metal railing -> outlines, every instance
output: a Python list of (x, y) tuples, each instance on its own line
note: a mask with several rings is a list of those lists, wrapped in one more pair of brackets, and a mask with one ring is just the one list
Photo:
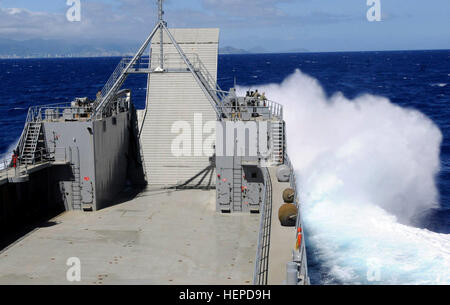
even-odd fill
[(285, 163), (290, 169), (290, 186), (294, 191), (295, 196), (294, 201), (297, 207), (298, 211), (296, 223), (296, 234), (298, 234), (300, 228), (301, 236), (302, 234), (301, 242), (298, 246), (298, 250), (297, 257), (300, 258), (300, 261), (296, 261), (299, 263), (299, 274), (304, 277), (303, 280), (303, 284), (309, 284), (309, 281), (307, 269), (307, 262), (306, 251), (305, 234), (303, 228), (303, 223), (300, 211), (300, 204), (298, 194), (299, 194), (298, 190), (296, 177), (293, 165), (286, 151), (285, 154)]
[(22, 149), (24, 146), (26, 139), (27, 130), (27, 126), (30, 122), (34, 121), (35, 117), (36, 106), (31, 106), (33, 107), (29, 107), (27, 114), (27, 115), (23, 130), (19, 139), (17, 146), (19, 149), (19, 151), (22, 151)]
[[(222, 90), (215, 79), (210, 73), (202, 61), (197, 53), (184, 53), (187, 59), (193, 67), (194, 71), (200, 75), (208, 90), (217, 96), (216, 103), (216, 109), (222, 114), (228, 115), (234, 112), (240, 112), (240, 108), (247, 106), (226, 106), (222, 103), (229, 92)], [(165, 71), (174, 71), (187, 72), (189, 70), (185, 62), (179, 53), (165, 53), (163, 56), (163, 63)], [(262, 100), (261, 98), (260, 102), (264, 104), (264, 106), (256, 106), (257, 110), (268, 109), (271, 118), (283, 119), (283, 106), (280, 104), (270, 100)], [(152, 56), (152, 62), (154, 63), (151, 68), (153, 70), (160, 66), (161, 59), (160, 61), (161, 54), (154, 53)], [(252, 105), (247, 107), (255, 108)]]
[[(26, 120), (26, 124), (30, 122), (41, 122), (45, 120), (51, 120), (53, 115), (58, 118), (62, 116), (64, 110), (69, 109), (74, 112), (87, 113), (91, 112), (92, 108), (91, 106), (87, 106), (83, 107), (82, 106), (72, 107), (71, 102), (67, 102), (63, 103), (60, 103), (43, 105), (33, 106), (29, 108)], [(51, 113), (46, 111), (51, 109)]]
[(271, 224), (272, 210), (272, 187), (270, 175), (268, 168), (263, 168), (264, 180), (265, 181), (263, 197), (261, 207), (261, 214), (256, 258), (255, 259), (255, 263), (253, 283), (255, 285), (266, 285), (268, 282), (268, 269), (269, 261), (270, 239)]
[[(208, 70), (205, 65), (201, 60), (197, 53), (185, 53), (186, 57), (193, 67), (195, 72), (199, 72), (205, 81), (208, 88), (216, 93), (219, 100), (222, 100), (228, 92), (222, 90)], [(185, 72), (189, 71), (189, 70), (179, 53), (165, 53), (163, 57), (163, 63), (165, 71), (180, 71)], [(154, 53), (152, 56), (152, 61), (154, 64), (151, 69), (155, 69), (159, 66), (160, 60), (160, 54)]]
[(111, 75), (99, 94), (98, 93), (92, 107), (96, 115), (100, 113), (100, 117), (105, 108), (107, 108), (109, 103), (114, 99), (115, 95), (111, 94), (117, 92), (126, 80), (127, 72), (140, 71), (143, 69), (149, 70), (151, 63), (151, 57), (142, 56), (137, 58), (127, 56), (122, 58)]
[(217, 82), (212, 76), (197, 54), (196, 55), (196, 62), (198, 66), (194, 65), (194, 68), (198, 68), (198, 69), (201, 74), (205, 79), (209, 87), (210, 88), (215, 91), (218, 97), (221, 101), (225, 98), (225, 94), (226, 92), (221, 89)]
[(100, 92), (101, 92), (96, 98), (94, 102), (93, 108), (95, 109), (99, 106), (103, 99), (113, 87), (118, 79), (120, 77), (127, 66), (132, 59), (127, 58), (129, 57), (124, 57), (120, 61)]
[(41, 122), (45, 121), (49, 122), (60, 121), (64, 116), (64, 112), (70, 112), (70, 114), (81, 116), (86, 116), (84, 117), (89, 118), (92, 112), (92, 106), (82, 106), (72, 107), (71, 103), (64, 103), (62, 104), (46, 105), (34, 107), (36, 109), (30, 109), (31, 111), (32, 122)]
[(273, 101), (269, 100), (260, 100), (258, 105), (252, 106), (254, 105), (220, 105), (216, 108), (222, 113), (229, 117), (234, 114), (238, 118), (237, 114), (242, 113), (254, 113), (267, 114), (270, 119), (274, 118), (278, 119), (282, 119), (283, 115), (283, 106)]
[(267, 100), (269, 109), (273, 117), (275, 117), (279, 119), (283, 119), (283, 107), (282, 105), (278, 103), (273, 101)]
[[(184, 72), (188, 72), (189, 70), (179, 53), (165, 53), (163, 56), (163, 63), (164, 71)], [(152, 53), (152, 64), (151, 68), (154, 72), (156, 68), (160, 68), (161, 56), (159, 53)], [(194, 67), (198, 66), (196, 55), (195, 53), (184, 53), (189, 61)]]
[(31, 123), (39, 123), (45, 121), (59, 121), (63, 114), (66, 109), (68, 109), (73, 113), (78, 113), (82, 115), (86, 114), (89, 118), (89, 114), (93, 109), (90, 107), (73, 107), (69, 101), (64, 103), (50, 104), (33, 106), (29, 107), (23, 130), (19, 139), (17, 146), (19, 152), (21, 152), (25, 144), (27, 134), (28, 124)]
[[(142, 56), (134, 63), (129, 67), (127, 71), (133, 72), (134, 71), (149, 70), (151, 67), (151, 58), (148, 56)], [(127, 65), (131, 63), (133, 59), (133, 57), (129, 56), (122, 58), (122, 61), (125, 65), (122, 70), (123, 71)]]
[(0, 177), (4, 179), (4, 176), (9, 177), (13, 177), (19, 175), (23, 175), (28, 173), (28, 169), (32, 166), (47, 162), (69, 162), (68, 158), (67, 149), (64, 147), (55, 147), (53, 152), (47, 152), (44, 148), (37, 149), (35, 154), (31, 160), (25, 160), (19, 156), (16, 158), (15, 167), (14, 165), (12, 156), (14, 152), (7, 153), (8, 157), (0, 160)]

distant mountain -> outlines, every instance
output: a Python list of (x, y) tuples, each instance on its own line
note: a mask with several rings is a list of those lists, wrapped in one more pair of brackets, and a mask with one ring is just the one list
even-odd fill
[(280, 53), (306, 53), (310, 52), (310, 50), (302, 48), (296, 48), (298, 49), (293, 49), (282, 52)]
[[(57, 39), (46, 40), (44, 39), (33, 39), (22, 41), (0, 38), (0, 58), (22, 58), (45, 57), (81, 57), (116, 56), (133, 55), (136, 51), (139, 45), (134, 43), (128, 42), (116, 43), (118, 42), (108, 43), (96, 41), (75, 42)], [(259, 46), (251, 48), (248, 50), (227, 46), (219, 49), (219, 54), (262, 54), (271, 52)], [(308, 50), (299, 48), (277, 53), (289, 53), (308, 52)]]
[(131, 44), (105, 43), (104, 44), (88, 42), (81, 43), (77, 43), (54, 39), (50, 40), (38, 39), (33, 39), (21, 41), (0, 38), (0, 58), (42, 57), (83, 57), (106, 56), (120, 56), (134, 53), (137, 46), (132, 46)]
[(269, 52), (265, 49), (263, 47), (257, 46), (258, 47), (254, 47), (250, 49), (249, 48), (249, 53), (258, 54), (271, 53)]
[(246, 50), (242, 49), (235, 48), (233, 47), (227, 46), (225, 47), (219, 48), (219, 54), (225, 55), (230, 54), (249, 54), (250, 52)]
[(224, 55), (229, 54), (257, 54), (278, 53), (302, 53), (311, 52), (308, 50), (303, 48), (299, 48), (282, 51), (269, 51), (262, 47), (258, 46), (247, 50), (233, 47), (229, 46), (218, 49), (220, 54)]

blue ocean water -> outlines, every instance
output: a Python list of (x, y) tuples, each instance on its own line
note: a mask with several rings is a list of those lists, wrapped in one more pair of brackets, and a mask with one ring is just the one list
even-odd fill
[[(337, 92), (342, 92), (347, 98), (352, 99), (366, 93), (387, 97), (394, 103), (404, 107), (417, 109), (433, 120), (440, 129), (444, 137), (441, 148), (441, 170), (437, 180), (440, 196), (440, 207), (431, 210), (416, 221), (415, 226), (439, 233), (450, 233), (450, 109), (448, 105), (450, 101), (450, 50), (441, 51), (415, 51), (381, 52), (283, 54), (237, 55), (227, 55), (219, 56), (218, 83), (225, 90), (233, 86), (234, 82), (243, 87), (256, 87), (261, 84), (280, 83), (297, 69), (317, 79), (329, 96)], [(33, 105), (69, 102), (75, 97), (89, 96), (93, 98), (114, 69), (120, 58), (78, 58), (73, 59), (26, 59), (0, 60), (0, 153), (10, 152), (11, 146), (18, 138), (22, 130), (28, 107)], [(138, 76), (128, 79), (125, 86), (132, 89), (134, 101), (138, 108), (143, 108), (145, 96), (145, 77)], [(313, 283), (320, 283), (324, 277), (319, 273), (325, 272), (312, 257), (310, 261), (310, 272)]]

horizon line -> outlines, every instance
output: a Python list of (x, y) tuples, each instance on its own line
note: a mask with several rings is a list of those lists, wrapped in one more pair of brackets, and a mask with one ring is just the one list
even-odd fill
[[(439, 49), (404, 49), (382, 50), (363, 50), (341, 51), (315, 51), (293, 52), (288, 51), (284, 52), (282, 51), (272, 52), (254, 53), (250, 52), (246, 53), (218, 53), (219, 56), (248, 55), (266, 55), (289, 54), (312, 54), (335, 53), (363, 53), (386, 52), (416, 52), (439, 51), (450, 51), (450, 49), (445, 48)], [(0, 60), (19, 59), (53, 59), (76, 58), (120, 58), (124, 56), (128, 56), (132, 53), (126, 53), (128, 54), (105, 56), (106, 55), (80, 56), (72, 56), (68, 55), (60, 56), (50, 56), (46, 57), (40, 56), (0, 56)]]

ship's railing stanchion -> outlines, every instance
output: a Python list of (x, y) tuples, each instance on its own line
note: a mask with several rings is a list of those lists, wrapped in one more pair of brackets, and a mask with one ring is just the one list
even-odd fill
[[(64, 147), (56, 147), (54, 153), (54, 160), (55, 162), (62, 161), (66, 162), (67, 161), (67, 157), (66, 150)], [(62, 150), (62, 154), (61, 152)]]
[(301, 275), (300, 281), (301, 280), (300, 284), (309, 284), (309, 279), (307, 273), (307, 263), (305, 241), (303, 229), (303, 223), (301, 217), (300, 208), (300, 204), (298, 196), (296, 175), (291, 161), (286, 151), (285, 152), (284, 157), (285, 163), (290, 169), (290, 186), (294, 191), (295, 196), (294, 201), (299, 211), (297, 216), (296, 225), (296, 246), (293, 252), (293, 261), (298, 264), (298, 269), (300, 277)]
[(270, 242), (272, 199), (272, 189), (271, 180), (269, 172), (267, 168), (263, 168), (264, 180), (266, 181), (264, 188), (263, 196), (260, 210), (261, 214), (259, 232), (257, 250), (255, 261), (254, 275), (253, 282), (254, 285), (266, 285), (268, 282), (268, 270), (269, 258)]
[[(225, 114), (228, 117), (232, 117), (232, 115), (237, 115), (240, 113), (246, 113), (253, 111), (259, 113), (266, 113), (269, 119), (282, 119), (282, 106), (275, 102), (269, 100), (259, 101), (262, 102), (260, 106), (246, 105), (238, 105), (236, 102), (234, 105), (228, 104), (230, 105), (220, 105), (216, 108), (221, 111), (220, 112)], [(226, 93), (223, 90), (222, 93)]]

